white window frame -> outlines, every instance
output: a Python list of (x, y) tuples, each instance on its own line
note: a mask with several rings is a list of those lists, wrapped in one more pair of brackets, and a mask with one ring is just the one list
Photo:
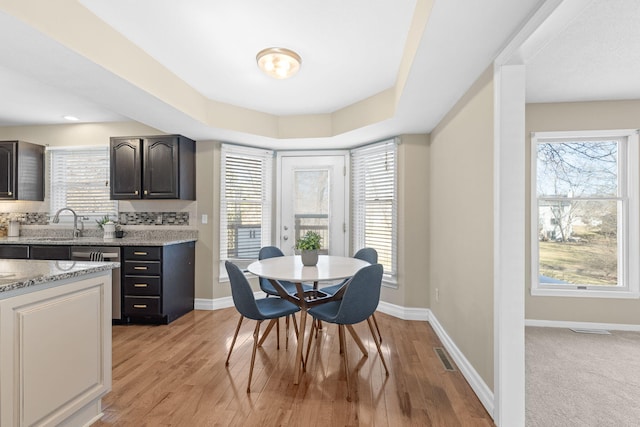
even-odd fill
[[(46, 152), (46, 160), (48, 172), (47, 177), (47, 198), (46, 202), (49, 207), (50, 215), (54, 215), (58, 210), (64, 207), (74, 207), (67, 204), (65, 199), (65, 206), (60, 205), (56, 205), (56, 200), (60, 198), (56, 194), (66, 188), (66, 184), (54, 183), (54, 179), (53, 175), (56, 173), (56, 167), (53, 163), (57, 153), (74, 154), (96, 152), (103, 160), (102, 164), (104, 175), (103, 181), (97, 182), (94, 188), (103, 190), (103, 195), (110, 200), (109, 171), (109, 146), (65, 146), (63, 147), (47, 147)], [(75, 210), (79, 218), (91, 221), (103, 218), (106, 214), (117, 220), (118, 213), (118, 204), (117, 200), (111, 200), (111, 207), (106, 211), (100, 211), (90, 212), (75, 208)], [(63, 211), (60, 215), (60, 223), (65, 224), (73, 224), (73, 215), (68, 211)], [(88, 163), (92, 165), (92, 169), (96, 167), (96, 161), (87, 160)]]
[[(391, 271), (385, 269), (383, 277), (383, 285), (392, 288), (397, 288), (397, 216), (398, 194), (398, 140), (395, 138), (371, 144), (351, 150), (351, 181), (352, 211), (351, 216), (352, 230), (351, 237), (353, 250), (355, 251), (366, 246), (366, 238), (365, 234), (366, 222), (364, 191), (367, 184), (366, 179), (366, 168), (362, 168), (367, 164), (366, 157), (374, 158), (384, 153), (392, 154), (393, 158), (392, 180), (393, 184), (392, 216), (390, 233)], [(374, 247), (376, 245), (368, 245)]]
[[(640, 194), (640, 163), (638, 143), (638, 130), (622, 130), (547, 132), (536, 132), (531, 134), (531, 225), (531, 296), (554, 296), (612, 298), (640, 298), (640, 210), (639, 206)], [(539, 142), (563, 140), (569, 142), (596, 138), (609, 138), (622, 139), (619, 149), (618, 166), (619, 175), (618, 198), (623, 204), (619, 213), (618, 254), (618, 286), (595, 285), (567, 285), (541, 284), (539, 280), (538, 207), (537, 184), (537, 148)]]
[(247, 260), (231, 259), (227, 257), (227, 217), (226, 210), (227, 202), (225, 198), (226, 190), (226, 160), (228, 156), (241, 157), (253, 160), (260, 160), (262, 163), (262, 169), (261, 192), (262, 197), (261, 204), (262, 211), (261, 236), (261, 246), (266, 246), (271, 244), (272, 236), (272, 210), (273, 196), (272, 192), (273, 178), (274, 151), (270, 150), (247, 147), (225, 143), (221, 145), (220, 178), (220, 249), (219, 247), (220, 258), (219, 281), (228, 281), (228, 277), (224, 263), (227, 259), (237, 264), (244, 269), (249, 263)]

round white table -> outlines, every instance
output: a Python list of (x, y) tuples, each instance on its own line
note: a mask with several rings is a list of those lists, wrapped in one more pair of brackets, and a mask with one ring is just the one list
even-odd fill
[[(300, 329), (298, 339), (296, 359), (297, 360), (294, 377), (294, 384), (299, 384), (300, 370), (303, 362), (302, 355), (306, 323), (307, 309), (314, 305), (326, 302), (332, 297), (316, 289), (319, 281), (339, 280), (352, 277), (357, 271), (366, 266), (371, 265), (367, 262), (356, 258), (338, 256), (320, 255), (316, 266), (303, 266), (300, 256), (287, 256), (268, 258), (251, 263), (247, 269), (252, 274), (269, 279), (282, 298), (288, 300), (301, 307)], [(279, 284), (277, 280), (285, 280), (295, 283), (298, 292), (294, 295), (287, 294)], [(314, 291), (303, 292), (302, 283), (314, 282)]]

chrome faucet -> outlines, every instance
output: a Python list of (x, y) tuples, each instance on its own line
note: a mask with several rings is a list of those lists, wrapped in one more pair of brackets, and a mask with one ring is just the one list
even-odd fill
[(72, 213), (74, 217), (73, 232), (73, 239), (77, 238), (81, 236), (81, 231), (82, 230), (78, 229), (77, 224), (78, 216), (75, 211), (70, 208), (66, 207), (59, 209), (54, 216), (52, 220), (53, 223), (59, 223), (59, 216), (61, 212), (66, 210)]

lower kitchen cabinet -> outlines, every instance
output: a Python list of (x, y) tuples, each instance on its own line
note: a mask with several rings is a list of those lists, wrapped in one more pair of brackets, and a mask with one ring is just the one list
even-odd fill
[(29, 245), (0, 245), (0, 258), (5, 259), (29, 259)]
[(136, 323), (138, 322), (167, 324), (193, 309), (194, 305), (195, 241), (164, 246), (123, 247), (123, 266), (122, 270), (123, 296), (123, 317), (126, 322)]

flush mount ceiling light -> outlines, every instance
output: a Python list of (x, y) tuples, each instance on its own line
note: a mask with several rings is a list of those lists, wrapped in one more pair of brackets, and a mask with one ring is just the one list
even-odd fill
[(284, 79), (293, 76), (300, 69), (301, 63), (301, 57), (295, 52), (291, 50), (283, 48), (274, 48), (265, 49), (259, 52), (256, 57), (259, 68), (269, 76), (279, 79)]
[(65, 115), (64, 117), (63, 115), (63, 118), (69, 121), (78, 121), (79, 119), (77, 117), (69, 115)]

